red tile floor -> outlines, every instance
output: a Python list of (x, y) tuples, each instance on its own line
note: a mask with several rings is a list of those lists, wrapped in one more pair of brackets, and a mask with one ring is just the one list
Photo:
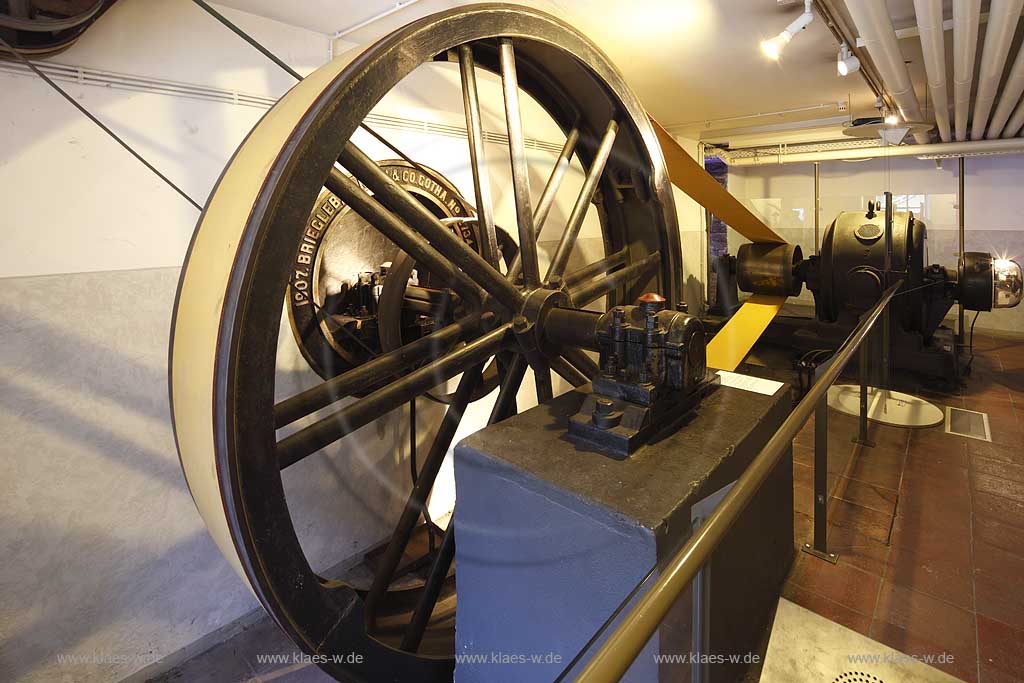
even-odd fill
[[(868, 449), (852, 443), (856, 420), (830, 412), (829, 443), (829, 549), (840, 554), (836, 565), (799, 552), (783, 593), (788, 599), (902, 652), (920, 656), (946, 655), (946, 660), (932, 664), (966, 681), (988, 683), (1024, 681), (1024, 340), (999, 339), (976, 334), (972, 375), (960, 390), (946, 394), (920, 392), (935, 403), (988, 412), (993, 443), (945, 434), (943, 426), (915, 431), (872, 424), (870, 434), (877, 446)], [(813, 420), (794, 442), (795, 527), (797, 544), (811, 540), (813, 501)]]

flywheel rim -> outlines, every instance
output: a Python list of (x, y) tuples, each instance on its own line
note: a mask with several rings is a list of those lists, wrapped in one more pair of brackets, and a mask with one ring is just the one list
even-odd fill
[[(342, 680), (450, 680), (453, 658), (407, 654), (372, 638), (362, 628), (362, 601), (353, 588), (321, 580), (309, 566), (288, 515), (273, 429), (264, 428), (273, 412), (276, 336), (265, 332), (280, 325), (280, 304), (287, 285), (290, 248), (340, 150), (321, 143), (328, 136), (347, 141), (363, 119), (351, 111), (370, 107), (421, 62), (463, 44), (509, 37), (519, 46), (540, 45), (536, 50), (575, 55), (575, 64), (561, 65), (561, 75), (585, 70), (620, 106), (629, 148), (651, 175), (639, 181), (650, 196), (645, 207), (626, 205), (621, 216), (602, 216), (602, 222), (650, 221), (648, 242), (614, 244), (605, 229), (606, 253), (626, 249), (662, 253), (656, 280), (667, 299), (678, 302), (681, 289), (678, 235), (671, 190), (656, 138), (640, 105), (607, 59), (583, 36), (551, 15), (517, 6), (483, 5), (458, 8), (411, 23), (343, 63), (330, 62), (297, 86), (268, 113), (233, 158), (204, 210), (199, 226), (243, 216), (236, 236), (221, 235), (211, 243), (197, 228), (182, 275), (174, 315), (171, 352), (172, 415), (182, 461), (195, 500), (220, 547), (262, 603), (294, 641), (309, 654), (361, 652), (363, 662), (320, 663), (323, 668)], [(568, 125), (564, 104), (530, 91), (551, 74), (530, 72), (530, 50), (524, 50), (522, 90), (534, 95), (562, 127)], [(206, 285), (187, 266), (203, 267), (230, 254), (220, 291), (198, 293)], [(260, 183), (244, 216), (241, 199), (227, 207), (218, 196), (254, 180)], [(211, 340), (209, 323), (192, 324), (188, 315), (216, 303), (216, 333)], [(208, 377), (192, 378), (191, 357), (214, 351)], [(282, 132), (287, 131), (277, 153), (254, 151)], [(189, 401), (205, 401), (210, 409), (205, 425), (200, 411), (186, 406)], [(488, 48), (481, 45), (479, 66), (490, 69)], [(215, 467), (216, 492), (209, 485), (210, 466)], [(587, 164), (592, 160), (592, 149), (578, 152)], [(611, 181), (605, 177), (600, 190), (612, 193)], [(252, 162), (262, 171), (240, 170)], [(393, 80), (370, 78), (384, 72)]]

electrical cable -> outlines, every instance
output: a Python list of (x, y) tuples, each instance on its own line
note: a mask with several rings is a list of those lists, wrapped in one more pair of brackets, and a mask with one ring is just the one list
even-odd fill
[(202, 213), (202, 206), (194, 200), (178, 186), (137, 152), (113, 131), (47, 76), (31, 61), (19, 52), (15, 50), (4, 40), (0, 37), (0, 46), (13, 54), (47, 84), (56, 91), (108, 135), (145, 166)]
[(972, 321), (970, 328), (969, 341), (970, 356), (965, 368), (966, 375), (970, 375), (972, 363), (974, 359), (973, 339), (975, 323), (980, 315), (981, 311), (977, 311)]

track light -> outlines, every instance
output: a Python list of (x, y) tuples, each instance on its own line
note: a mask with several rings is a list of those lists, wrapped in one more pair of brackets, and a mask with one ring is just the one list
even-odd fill
[(774, 37), (770, 39), (761, 41), (760, 48), (764, 56), (774, 61), (779, 59), (784, 48), (791, 40), (795, 34), (804, 29), (813, 21), (814, 16), (811, 10), (812, 4), (812, 0), (805, 0), (805, 10), (798, 18), (791, 23), (782, 31)]
[(837, 57), (837, 71), (840, 76), (845, 76), (857, 72), (860, 67), (860, 61), (850, 50), (849, 46), (844, 42), (840, 47), (839, 53)]

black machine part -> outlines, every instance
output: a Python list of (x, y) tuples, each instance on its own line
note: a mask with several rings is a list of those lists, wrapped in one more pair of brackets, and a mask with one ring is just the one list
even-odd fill
[(569, 421), (569, 437), (596, 446), (611, 458), (624, 459), (658, 434), (674, 429), (700, 400), (713, 383), (714, 376), (707, 372), (705, 329), (699, 318), (680, 311), (666, 310), (666, 301), (659, 294), (643, 294), (633, 306), (618, 306), (603, 314), (576, 310), (553, 309), (549, 315), (548, 333), (564, 342), (566, 334), (579, 344), (600, 351), (600, 374), (592, 381), (592, 390), (577, 413)]
[(990, 254), (981, 252), (965, 252), (960, 268), (959, 281), (960, 300), (968, 310), (987, 311), (997, 308), (1009, 308), (1018, 305), (1021, 301), (1024, 282), (1020, 265), (1013, 260), (997, 258)]
[(741, 306), (739, 299), (736, 278), (736, 257), (728, 254), (722, 254), (714, 259), (711, 263), (712, 269), (716, 276), (716, 297), (710, 312), (730, 318)]
[(893, 212), (891, 250), (888, 256), (885, 235), (885, 215), (870, 208), (866, 211), (841, 212), (824, 233), (819, 254), (802, 261), (797, 246), (749, 243), (739, 249), (737, 257), (737, 285), (745, 292), (774, 295), (799, 293), (801, 284), (805, 282), (815, 297), (816, 317), (823, 323), (851, 323), (874, 303), (886, 287), (886, 262), (889, 258), (889, 280), (905, 280), (904, 291), (893, 302), (894, 316), (903, 330), (930, 338), (957, 299), (969, 310), (982, 311), (1015, 306), (1021, 301), (1022, 281), (1020, 266), (1014, 261), (979, 252), (967, 252), (960, 267), (955, 270), (927, 264), (926, 225), (910, 212)]
[(798, 277), (796, 270), (802, 259), (802, 252), (799, 246), (786, 243), (747, 243), (738, 248), (736, 263), (736, 277), (738, 287), (744, 291), (780, 296), (797, 296), (802, 289), (803, 283)]

